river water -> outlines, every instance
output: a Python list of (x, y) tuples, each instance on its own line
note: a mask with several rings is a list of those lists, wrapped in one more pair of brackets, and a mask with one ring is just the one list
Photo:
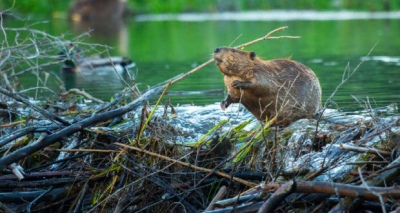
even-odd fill
[[(346, 11), (338, 12), (291, 11), (256, 11), (243, 13), (139, 15), (121, 23), (103, 23), (93, 26), (76, 23), (70, 23), (64, 18), (53, 18), (46, 24), (38, 24), (33, 27), (57, 36), (63, 35), (70, 40), (89, 29), (93, 29), (89, 36), (81, 38), (86, 42), (94, 42), (108, 45), (113, 48), (109, 54), (129, 57), (137, 64), (131, 73), (142, 90), (188, 71), (211, 58), (214, 48), (221, 46), (235, 46), (263, 36), (275, 28), (289, 26), (286, 30), (280, 32), (275, 35), (285, 35), (300, 36), (300, 39), (284, 39), (264, 41), (245, 48), (256, 52), (258, 56), (264, 59), (272, 59), (288, 57), (301, 62), (310, 67), (320, 79), (324, 101), (333, 93), (342, 80), (345, 70), (354, 70), (364, 60), (350, 79), (334, 94), (330, 107), (343, 109), (358, 107), (368, 99), (373, 108), (400, 101), (400, 12), (392, 12), (375, 13)], [(169, 90), (172, 104), (192, 104), (201, 106), (221, 101), (225, 95), (222, 75), (214, 64), (212, 64), (172, 86)], [(74, 88), (82, 89), (99, 99), (108, 100), (124, 87), (124, 83), (114, 75), (74, 77), (61, 75), (57, 66), (50, 71), (64, 81), (67, 89)], [(25, 87), (36, 85), (37, 80), (35, 75), (27, 74), (18, 78)], [(9, 27), (21, 25), (24, 23), (10, 20), (3, 23)], [(51, 87), (57, 88), (58, 84)]]

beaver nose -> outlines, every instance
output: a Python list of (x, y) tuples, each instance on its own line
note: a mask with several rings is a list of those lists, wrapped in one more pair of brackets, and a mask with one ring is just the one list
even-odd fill
[(218, 47), (219, 48), (215, 48), (214, 51), (214, 53), (217, 53), (222, 49)]

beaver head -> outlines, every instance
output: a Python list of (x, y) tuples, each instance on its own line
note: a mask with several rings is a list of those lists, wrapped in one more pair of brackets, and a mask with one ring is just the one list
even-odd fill
[(220, 70), (224, 75), (232, 76), (233, 75), (239, 75), (244, 71), (251, 67), (256, 59), (256, 54), (253, 52), (244, 51), (235, 49), (234, 48), (224, 47), (219, 47), (214, 50), (214, 58), (216, 62), (216, 64)]

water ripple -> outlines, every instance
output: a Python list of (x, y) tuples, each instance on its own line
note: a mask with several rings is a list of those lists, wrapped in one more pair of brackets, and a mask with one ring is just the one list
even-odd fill
[(365, 12), (343, 11), (315, 11), (309, 10), (301, 11), (289, 10), (291, 11), (281, 10), (274, 10), (270, 11), (259, 11), (237, 12), (206, 13), (193, 13), (171, 14), (142, 15), (138, 15), (135, 20), (143, 22), (146, 21), (175, 21), (194, 22), (218, 20), (219, 21), (280, 21), (315, 20), (323, 21), (328, 20), (349, 20), (372, 19), (400, 19), (400, 11), (382, 12)]

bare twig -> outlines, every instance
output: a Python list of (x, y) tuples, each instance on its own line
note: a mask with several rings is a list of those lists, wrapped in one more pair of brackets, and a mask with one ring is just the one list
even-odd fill
[(275, 29), (271, 31), (266, 35), (265, 36), (254, 40), (246, 43), (244, 44), (239, 45), (233, 48), (237, 49), (241, 49), (248, 46), (252, 45), (261, 41), (273, 39), (288, 38), (301, 38), (298, 36), (287, 36), (271, 37), (271, 35), (277, 32), (284, 30), (288, 28), (289, 27), (286, 26), (282, 27)]
[(82, 90), (81, 90), (74, 88), (75, 89), (71, 89), (66, 92), (62, 93), (59, 94), (62, 96), (66, 96), (72, 93), (76, 93), (83, 96), (88, 99), (98, 103), (101, 104), (102, 104), (105, 102), (99, 99), (95, 98), (89, 94)]
[(324, 109), (326, 109), (328, 104), (330, 103), (332, 99), (335, 95), (338, 90), (350, 79), (364, 62), (371, 53), (378, 43), (375, 43), (375, 44), (369, 51), (365, 57), (364, 56), (360, 63), (358, 63), (356, 67), (352, 70), (350, 68), (349, 63), (346, 67), (344, 71), (342, 76), (342, 80), (332, 93), (328, 98), (325, 103), (324, 105)]
[[(177, 164), (201, 171), (207, 172), (211, 172), (213, 170), (200, 167), (196, 166), (189, 163), (187, 163), (170, 158), (166, 156), (155, 153), (142, 149), (124, 144), (118, 143), (113, 143), (116, 145), (129, 149), (137, 151), (144, 153), (148, 155), (154, 156), (159, 158), (162, 159), (173, 162)], [(233, 177), (233, 181), (234, 180), (247, 186), (253, 187), (257, 185), (257, 184), (252, 183), (239, 178)], [(222, 172), (216, 171), (214, 173), (222, 177), (230, 179), (231, 177), (230, 175)]]
[(341, 144), (340, 147), (340, 149), (351, 151), (359, 152), (363, 153), (378, 154), (386, 156), (390, 156), (392, 153), (390, 151), (386, 151), (372, 148), (360, 147), (353, 146), (345, 144)]
[(16, 93), (13, 93), (8, 91), (2, 87), (0, 87), (0, 93), (1, 93), (15, 100), (25, 104), (34, 110), (40, 113), (49, 119), (55, 121), (57, 121), (64, 125), (70, 125), (70, 123), (59, 117), (31, 103), (27, 100)]
[(362, 172), (360, 167), (356, 168), (358, 169), (359, 176), (363, 184), (362, 185), (370, 192), (374, 195), (378, 197), (381, 204), (382, 210), (383, 213), (386, 213), (386, 211), (382, 195), (380, 192), (377, 192), (372, 189), (371, 188), (368, 184), (364, 179), (362, 175)]
[[(298, 36), (287, 36), (271, 37), (272, 34), (282, 30), (287, 29), (287, 27), (281, 27), (274, 30), (273, 30), (266, 35), (262, 37), (238, 46), (237, 46), (233, 48), (240, 49), (249, 46), (261, 41), (273, 39), (290, 38), (301, 38)], [(171, 84), (171, 85), (179, 81), (196, 72), (202, 68), (206, 66), (214, 61), (214, 59), (211, 59), (186, 73), (178, 78), (177, 78), (170, 82)]]

